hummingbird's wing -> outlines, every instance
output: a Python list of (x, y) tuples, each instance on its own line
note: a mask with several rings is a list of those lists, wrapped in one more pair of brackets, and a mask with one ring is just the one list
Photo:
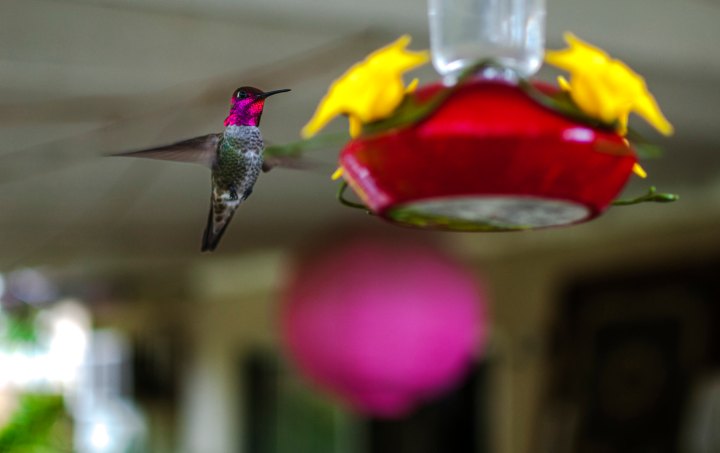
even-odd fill
[(208, 167), (212, 167), (216, 159), (217, 148), (219, 143), (222, 138), (222, 134), (215, 133), (202, 136), (164, 146), (141, 150), (136, 151), (113, 154), (113, 156), (121, 156), (145, 158), (181, 162), (201, 164)]
[(306, 170), (319, 166), (318, 163), (302, 157), (279, 157), (269, 156), (264, 158), (262, 168), (262, 172), (267, 172), (277, 167), (289, 169)]
[(341, 148), (350, 138), (347, 133), (341, 133), (317, 137), (310, 141), (303, 140), (280, 146), (265, 143), (267, 144), (264, 150), (264, 160), (262, 168), (263, 172), (267, 172), (277, 167), (290, 169), (309, 170), (318, 169), (327, 165), (322, 162), (310, 159), (304, 155), (308, 151), (315, 151), (325, 149)]

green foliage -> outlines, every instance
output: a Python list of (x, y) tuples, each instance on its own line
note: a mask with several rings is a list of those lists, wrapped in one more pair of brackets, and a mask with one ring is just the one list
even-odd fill
[(56, 453), (66, 451), (70, 452), (71, 433), (64, 406), (62, 397), (58, 395), (36, 394), (26, 394), (21, 396), (19, 405), (8, 424), (0, 429), (0, 452), (15, 453)]
[(36, 342), (37, 338), (35, 326), (35, 319), (36, 311), (29, 308), (24, 307), (20, 310), (15, 310), (9, 313), (5, 312), (5, 319), (4, 339), (10, 343), (28, 343), (32, 344)]
[(277, 427), (275, 443), (275, 453), (332, 453), (337, 451), (338, 437), (338, 419), (341, 415), (337, 407), (329, 400), (320, 398), (312, 391), (300, 383), (288, 378), (280, 380), (278, 391), (279, 395), (277, 413)]

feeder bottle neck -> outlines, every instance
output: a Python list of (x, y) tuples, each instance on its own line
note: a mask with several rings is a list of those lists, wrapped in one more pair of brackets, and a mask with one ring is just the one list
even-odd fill
[(500, 67), (481, 75), (486, 77), (510, 80), (530, 77), (539, 70), (543, 60), (545, 33), (545, 0), (428, 0), (428, 7), (433, 65), (448, 84), (454, 83), (463, 71), (483, 62), (491, 61)]

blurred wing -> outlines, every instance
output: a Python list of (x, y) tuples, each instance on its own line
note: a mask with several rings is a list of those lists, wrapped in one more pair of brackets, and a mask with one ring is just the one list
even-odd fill
[(170, 161), (200, 164), (211, 168), (215, 161), (217, 148), (223, 134), (210, 134), (164, 146), (136, 151), (114, 154), (112, 156), (121, 156), (145, 158)]
[(319, 163), (302, 157), (281, 156), (279, 157), (265, 157), (263, 160), (262, 172), (267, 172), (277, 167), (281, 168), (303, 170), (307, 170), (315, 168), (319, 166)]

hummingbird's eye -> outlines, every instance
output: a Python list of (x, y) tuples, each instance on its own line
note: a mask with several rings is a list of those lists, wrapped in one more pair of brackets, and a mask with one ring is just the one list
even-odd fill
[(242, 90), (238, 90), (236, 93), (236, 98), (239, 99), (244, 99), (248, 97), (248, 93), (246, 91)]

